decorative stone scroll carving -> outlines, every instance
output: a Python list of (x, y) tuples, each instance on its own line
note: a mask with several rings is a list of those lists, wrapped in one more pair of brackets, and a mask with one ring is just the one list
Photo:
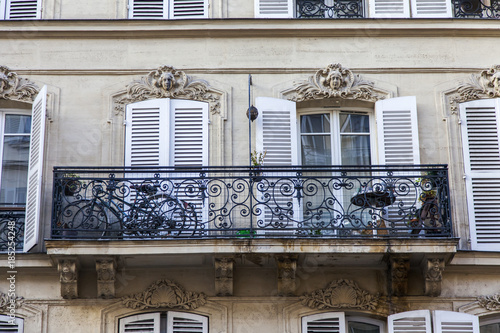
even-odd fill
[(21, 307), (24, 301), (24, 298), (19, 296), (17, 297), (10, 297), (9, 294), (4, 293), (0, 293), (0, 313), (9, 313), (11, 309), (17, 309)]
[(0, 99), (15, 100), (25, 102), (32, 102), (38, 93), (39, 89), (37, 85), (27, 79), (19, 77), (16, 72), (11, 72), (8, 68), (4, 66), (0, 66)]
[(456, 111), (459, 103), (480, 99), (500, 97), (500, 65), (494, 65), (489, 69), (481, 71), (479, 74), (472, 74), (470, 77), (468, 82), (461, 82), (457, 89), (455, 94), (450, 99), (452, 111)]
[(97, 293), (98, 297), (105, 298), (115, 298), (115, 288), (116, 266), (116, 261), (112, 258), (97, 258), (96, 261), (97, 283)]
[(189, 310), (190, 309), (195, 309), (207, 303), (206, 296), (204, 293), (187, 292), (179, 285), (169, 280), (163, 279), (154, 283), (147, 289), (144, 292), (122, 298), (122, 302), (125, 307), (136, 309), (161, 308), (176, 308)]
[(58, 269), (60, 276), (61, 292), (61, 296), (66, 299), (78, 298), (78, 263), (76, 259), (63, 259), (58, 261)]
[(276, 258), (278, 278), (278, 296), (292, 296), (295, 294), (296, 280), (297, 258), (296, 256), (278, 256)]
[(477, 301), (479, 305), (487, 310), (491, 311), (495, 311), (500, 310), (500, 293), (495, 293), (497, 294), (486, 296), (481, 296), (477, 298)]
[(220, 94), (209, 87), (207, 82), (200, 80), (194, 80), (183, 71), (179, 71), (170, 66), (164, 65), (152, 71), (142, 78), (131, 83), (127, 86), (125, 95), (118, 96), (114, 101), (115, 105), (115, 111), (119, 112), (123, 112), (126, 104), (150, 99), (161, 98), (174, 98), (194, 100), (208, 102), (210, 106), (210, 110), (212, 114), (220, 113)]
[(331, 282), (326, 288), (317, 290), (308, 295), (305, 295), (300, 298), (302, 304), (313, 309), (338, 309), (342, 308), (349, 309), (375, 310), (377, 308), (380, 296), (376, 295), (371, 295), (366, 291), (359, 288), (356, 283), (350, 280), (341, 279), (336, 281)]
[(216, 258), (214, 263), (215, 267), (215, 291), (217, 296), (233, 296), (233, 270), (234, 260), (231, 258)]
[(331, 98), (353, 99), (357, 100), (370, 101), (374, 102), (385, 97), (376, 93), (374, 89), (374, 83), (363, 79), (360, 75), (356, 75), (350, 70), (344, 67), (340, 64), (330, 64), (324, 69), (320, 69), (306, 81), (297, 84), (294, 88), (293, 94), (288, 99), (298, 102), (318, 99)]
[(424, 269), (425, 279), (425, 295), (435, 297), (439, 296), (441, 294), (442, 274), (443, 270), (444, 272), (445, 264), (444, 259), (432, 258), (434, 259), (427, 259), (426, 265)]
[(404, 296), (407, 294), (408, 286), (408, 276), (410, 268), (410, 260), (409, 256), (405, 255), (398, 255), (396, 256), (391, 256), (390, 261), (390, 271), (391, 283), (392, 295), (397, 296)]

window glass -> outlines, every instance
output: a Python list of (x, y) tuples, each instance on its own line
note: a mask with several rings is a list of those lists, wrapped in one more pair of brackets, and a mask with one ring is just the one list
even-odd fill
[(500, 322), (496, 322), (498, 323), (494, 323), (483, 325), (480, 326), (480, 333), (500, 333)]
[(377, 325), (362, 322), (352, 321), (348, 321), (348, 333), (380, 333), (380, 327)]
[(332, 161), (331, 153), (332, 149), (331, 143), (330, 124), (330, 114), (318, 114), (316, 115), (305, 115), (301, 117), (300, 125), (301, 127), (301, 140), (302, 162), (303, 165), (330, 165)]

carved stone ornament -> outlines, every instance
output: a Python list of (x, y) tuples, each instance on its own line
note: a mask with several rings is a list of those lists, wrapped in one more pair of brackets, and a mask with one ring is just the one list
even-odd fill
[(428, 259), (427, 264), (424, 270), (425, 272), (425, 294), (428, 296), (436, 297), (441, 294), (442, 274), (443, 270), (444, 272), (445, 264), (444, 259), (433, 258), (435, 259)]
[(481, 71), (479, 74), (472, 74), (469, 79), (469, 81), (460, 83), (455, 94), (450, 99), (452, 111), (456, 111), (459, 103), (480, 99), (500, 97), (500, 65), (494, 65), (489, 69)]
[(116, 261), (113, 259), (104, 258), (96, 259), (97, 284), (97, 293), (98, 297), (105, 298), (115, 298), (115, 289), (116, 267)]
[(408, 288), (408, 276), (410, 268), (410, 263), (409, 256), (403, 255), (395, 255), (390, 257), (390, 271), (391, 283), (392, 295), (397, 296), (406, 296)]
[(352, 309), (375, 310), (378, 304), (379, 296), (372, 295), (358, 287), (356, 283), (350, 280), (341, 279), (330, 283), (326, 288), (317, 290), (308, 295), (305, 295), (300, 298), (302, 304), (313, 309), (338, 309), (343, 308), (348, 309)]
[(66, 299), (78, 298), (78, 271), (79, 265), (76, 259), (66, 259), (58, 261), (58, 269), (60, 276), (60, 282), (61, 296)]
[(14, 100), (26, 102), (32, 102), (38, 93), (39, 89), (37, 85), (27, 79), (19, 77), (16, 72), (11, 72), (8, 68), (4, 66), (0, 66), (0, 99)]
[(490, 311), (495, 311), (500, 310), (500, 293), (498, 293), (493, 295), (487, 296), (481, 296), (477, 298), (479, 305), (484, 308)]
[(306, 81), (297, 84), (294, 89), (294, 95), (288, 99), (298, 102), (319, 99), (332, 98), (353, 99), (373, 102), (385, 98), (374, 91), (374, 83), (363, 79), (358, 75), (356, 75), (350, 70), (339, 64), (330, 64), (324, 69), (320, 69)]
[(276, 256), (277, 270), (277, 278), (278, 294), (280, 296), (292, 296), (295, 294), (296, 284), (297, 256)]
[(148, 75), (143, 77), (139, 80), (137, 80), (128, 85), (126, 94), (115, 99), (115, 111), (119, 112), (123, 112), (126, 104), (137, 102), (150, 99), (163, 98), (175, 98), (193, 100), (208, 102), (210, 106), (210, 112), (213, 114), (220, 113), (220, 94), (211, 89), (205, 81), (199, 80), (194, 80), (183, 71), (179, 71), (170, 66), (164, 65), (155, 70), (151, 71)]
[(233, 274), (234, 262), (233, 258), (215, 258), (214, 264), (215, 268), (215, 290), (217, 296), (233, 296)]
[(19, 296), (17, 297), (12, 297), (5, 293), (0, 293), (0, 313), (6, 313), (10, 312), (11, 309), (17, 309), (21, 307), (24, 301), (24, 298)]
[(122, 298), (122, 302), (126, 307), (134, 309), (163, 308), (176, 308), (188, 310), (197, 308), (207, 303), (206, 296), (204, 293), (187, 292), (180, 286), (172, 281), (163, 279), (154, 283), (144, 292)]

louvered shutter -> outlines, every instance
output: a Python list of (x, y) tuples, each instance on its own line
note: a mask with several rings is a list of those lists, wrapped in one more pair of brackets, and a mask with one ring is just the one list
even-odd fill
[(183, 333), (187, 332), (192, 333), (208, 333), (208, 318), (203, 316), (194, 314), (177, 312), (173, 311), (169, 311), (167, 315), (167, 332), (172, 333)]
[(254, 0), (255, 6), (255, 18), (293, 18), (293, 0)]
[(208, 0), (170, 0), (170, 18), (174, 19), (195, 18), (204, 18), (208, 17)]
[(399, 313), (388, 316), (388, 333), (432, 333), (431, 329), (431, 325), (430, 312), (427, 310), (418, 310), (412, 311)]
[(119, 324), (120, 326), (119, 333), (160, 333), (160, 313), (144, 313), (146, 314), (141, 314), (124, 318), (121, 319)]
[(168, 19), (168, 0), (129, 0), (129, 18), (146, 19)]
[(47, 88), (45, 85), (40, 91), (34, 101), (32, 109), (32, 118), (31, 133), (28, 169), (26, 212), (24, 238), (24, 252), (28, 251), (37, 244), (39, 235), (40, 221), (40, 213), (42, 185), (43, 156), (44, 150), (45, 125), (47, 93)]
[(6, 0), (5, 18), (9, 20), (24, 19), (41, 19), (41, 7), (40, 0)]
[(369, 5), (370, 17), (375, 18), (406, 18), (410, 16), (410, 7), (409, 0), (370, 0)]
[(347, 333), (346, 326), (345, 317), (344, 313), (323, 313), (304, 317), (302, 319), (302, 333)]
[(479, 320), (477, 316), (469, 314), (449, 311), (434, 311), (434, 321), (433, 319), (434, 333), (454, 333), (458, 332), (463, 333), (479, 333)]
[(500, 251), (500, 126), (500, 99), (485, 99), (460, 104), (460, 113), (467, 195), (471, 236), (471, 245), (473, 250)]
[(452, 16), (452, 9), (451, 7), (452, 1), (448, 0), (412, 0), (412, 17), (421, 18), (444, 18)]
[(16, 316), (13, 320), (10, 316), (4, 315), (0, 315), (0, 332), (3, 333), (22, 333), (24, 332), (23, 325), (23, 319), (17, 318)]
[(125, 145), (125, 166), (168, 166), (170, 149), (169, 140), (170, 134), (169, 103), (169, 99), (157, 99), (139, 102), (127, 105), (126, 109), (125, 136), (126, 140)]
[(386, 164), (390, 165), (399, 164), (411, 165), (420, 163), (416, 101), (413, 95), (408, 97), (400, 97), (378, 101), (375, 106), (376, 112), (378, 137), (379, 151), (379, 164)]

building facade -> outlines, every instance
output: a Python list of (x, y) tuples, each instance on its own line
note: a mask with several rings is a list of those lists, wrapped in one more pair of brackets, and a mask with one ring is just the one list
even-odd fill
[(500, 68), (498, 64), (500, 3), (495, 0), (410, 0), (105, 0), (74, 3), (51, 0), (0, 0), (0, 262), (0, 332), (199, 332), (340, 333), (447, 332), (496, 333), (500, 332)]

